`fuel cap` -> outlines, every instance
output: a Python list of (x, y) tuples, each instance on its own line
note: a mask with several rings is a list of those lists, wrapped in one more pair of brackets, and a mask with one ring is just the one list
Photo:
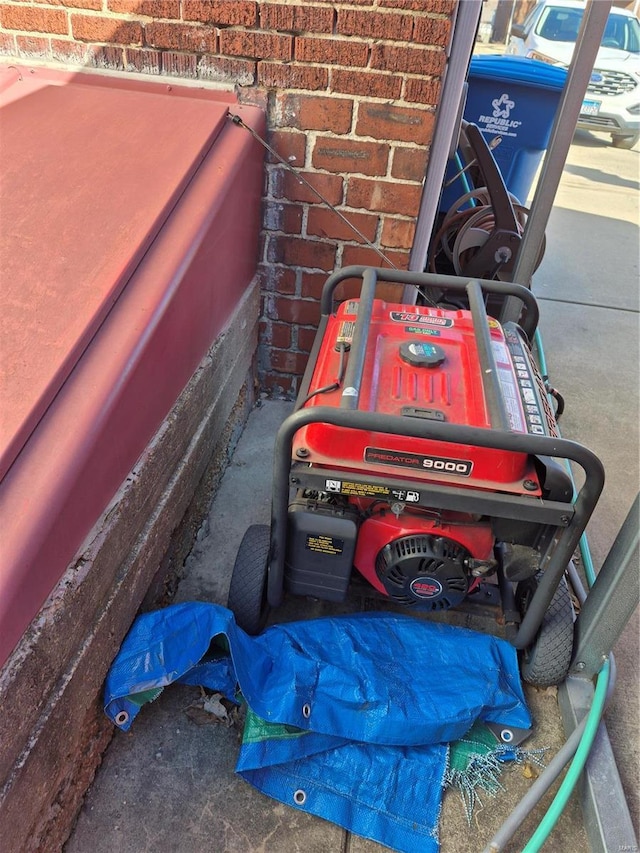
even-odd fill
[(417, 366), (435, 367), (443, 363), (446, 358), (445, 352), (442, 347), (432, 343), (416, 341), (404, 342), (400, 347), (400, 355), (403, 360), (412, 365)]

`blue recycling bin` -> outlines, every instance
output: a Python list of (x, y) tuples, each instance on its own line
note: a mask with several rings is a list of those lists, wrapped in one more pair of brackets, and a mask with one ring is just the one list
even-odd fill
[[(536, 172), (548, 144), (553, 123), (567, 75), (566, 69), (523, 57), (496, 55), (474, 57), (471, 61), (468, 76), (468, 90), (464, 116), (465, 120), (478, 126), (488, 143), (498, 135), (503, 141), (492, 151), (508, 190), (524, 204), (527, 200)], [(457, 181), (442, 194), (441, 209), (447, 210), (465, 190), (461, 182)], [(446, 180), (456, 174), (457, 169), (453, 161), (448, 167)]]

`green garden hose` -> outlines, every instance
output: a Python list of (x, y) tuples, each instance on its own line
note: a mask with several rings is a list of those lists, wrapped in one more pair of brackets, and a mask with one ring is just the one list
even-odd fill
[(586, 763), (605, 709), (610, 670), (609, 660), (606, 660), (597, 678), (593, 701), (587, 717), (586, 725), (574, 757), (559, 789), (551, 804), (530, 840), (523, 849), (522, 853), (537, 853), (545, 843), (564, 809), (577, 783)]

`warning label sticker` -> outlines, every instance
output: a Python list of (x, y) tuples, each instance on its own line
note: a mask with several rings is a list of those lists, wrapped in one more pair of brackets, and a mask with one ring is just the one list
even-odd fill
[(417, 326), (406, 326), (404, 330), (405, 333), (431, 336), (435, 337), (439, 337), (441, 333), (439, 329), (424, 328)]
[(369, 497), (376, 498), (381, 496), (388, 497), (391, 493), (389, 488), (382, 485), (370, 483), (360, 483), (349, 481), (327, 479), (325, 482), (325, 491), (361, 497)]
[(342, 321), (337, 338), (337, 343), (346, 343), (350, 344), (352, 342), (355, 325), (355, 321)]
[(345, 540), (320, 534), (316, 535), (309, 534), (306, 538), (305, 547), (308, 550), (326, 555), (333, 556), (341, 554), (344, 549), (344, 541)]
[(455, 324), (452, 318), (407, 312), (391, 311), (390, 316), (391, 320), (395, 322), (436, 326), (446, 328), (451, 327)]

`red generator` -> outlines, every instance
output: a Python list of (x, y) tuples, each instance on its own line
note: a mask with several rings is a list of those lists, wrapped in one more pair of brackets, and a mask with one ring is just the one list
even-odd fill
[[(295, 408), (276, 436), (271, 526), (254, 524), (245, 534), (234, 566), (228, 602), (240, 626), (250, 633), (261, 631), (270, 609), (280, 606), (284, 592), (342, 603), (355, 576), (365, 579), (372, 594), (411, 611), (442, 611), (479, 602), (496, 608), (507, 637), (522, 653), (522, 675), (529, 682), (545, 686), (563, 681), (571, 661), (574, 613), (564, 574), (602, 490), (604, 475), (600, 460), (582, 445), (560, 438), (549, 392), (530, 348), (538, 321), (538, 306), (530, 290), (517, 284), (350, 266), (333, 274), (325, 283), (321, 301), (321, 320)], [(419, 305), (392, 304), (375, 297), (379, 282), (416, 286), (422, 296)], [(502, 323), (487, 314), (486, 305), (506, 304), (507, 299), (521, 307), (519, 321)], [(342, 281), (360, 279), (360, 295), (335, 304), (334, 293)], [(564, 460), (576, 462), (584, 471), (583, 484), (576, 495)]]

